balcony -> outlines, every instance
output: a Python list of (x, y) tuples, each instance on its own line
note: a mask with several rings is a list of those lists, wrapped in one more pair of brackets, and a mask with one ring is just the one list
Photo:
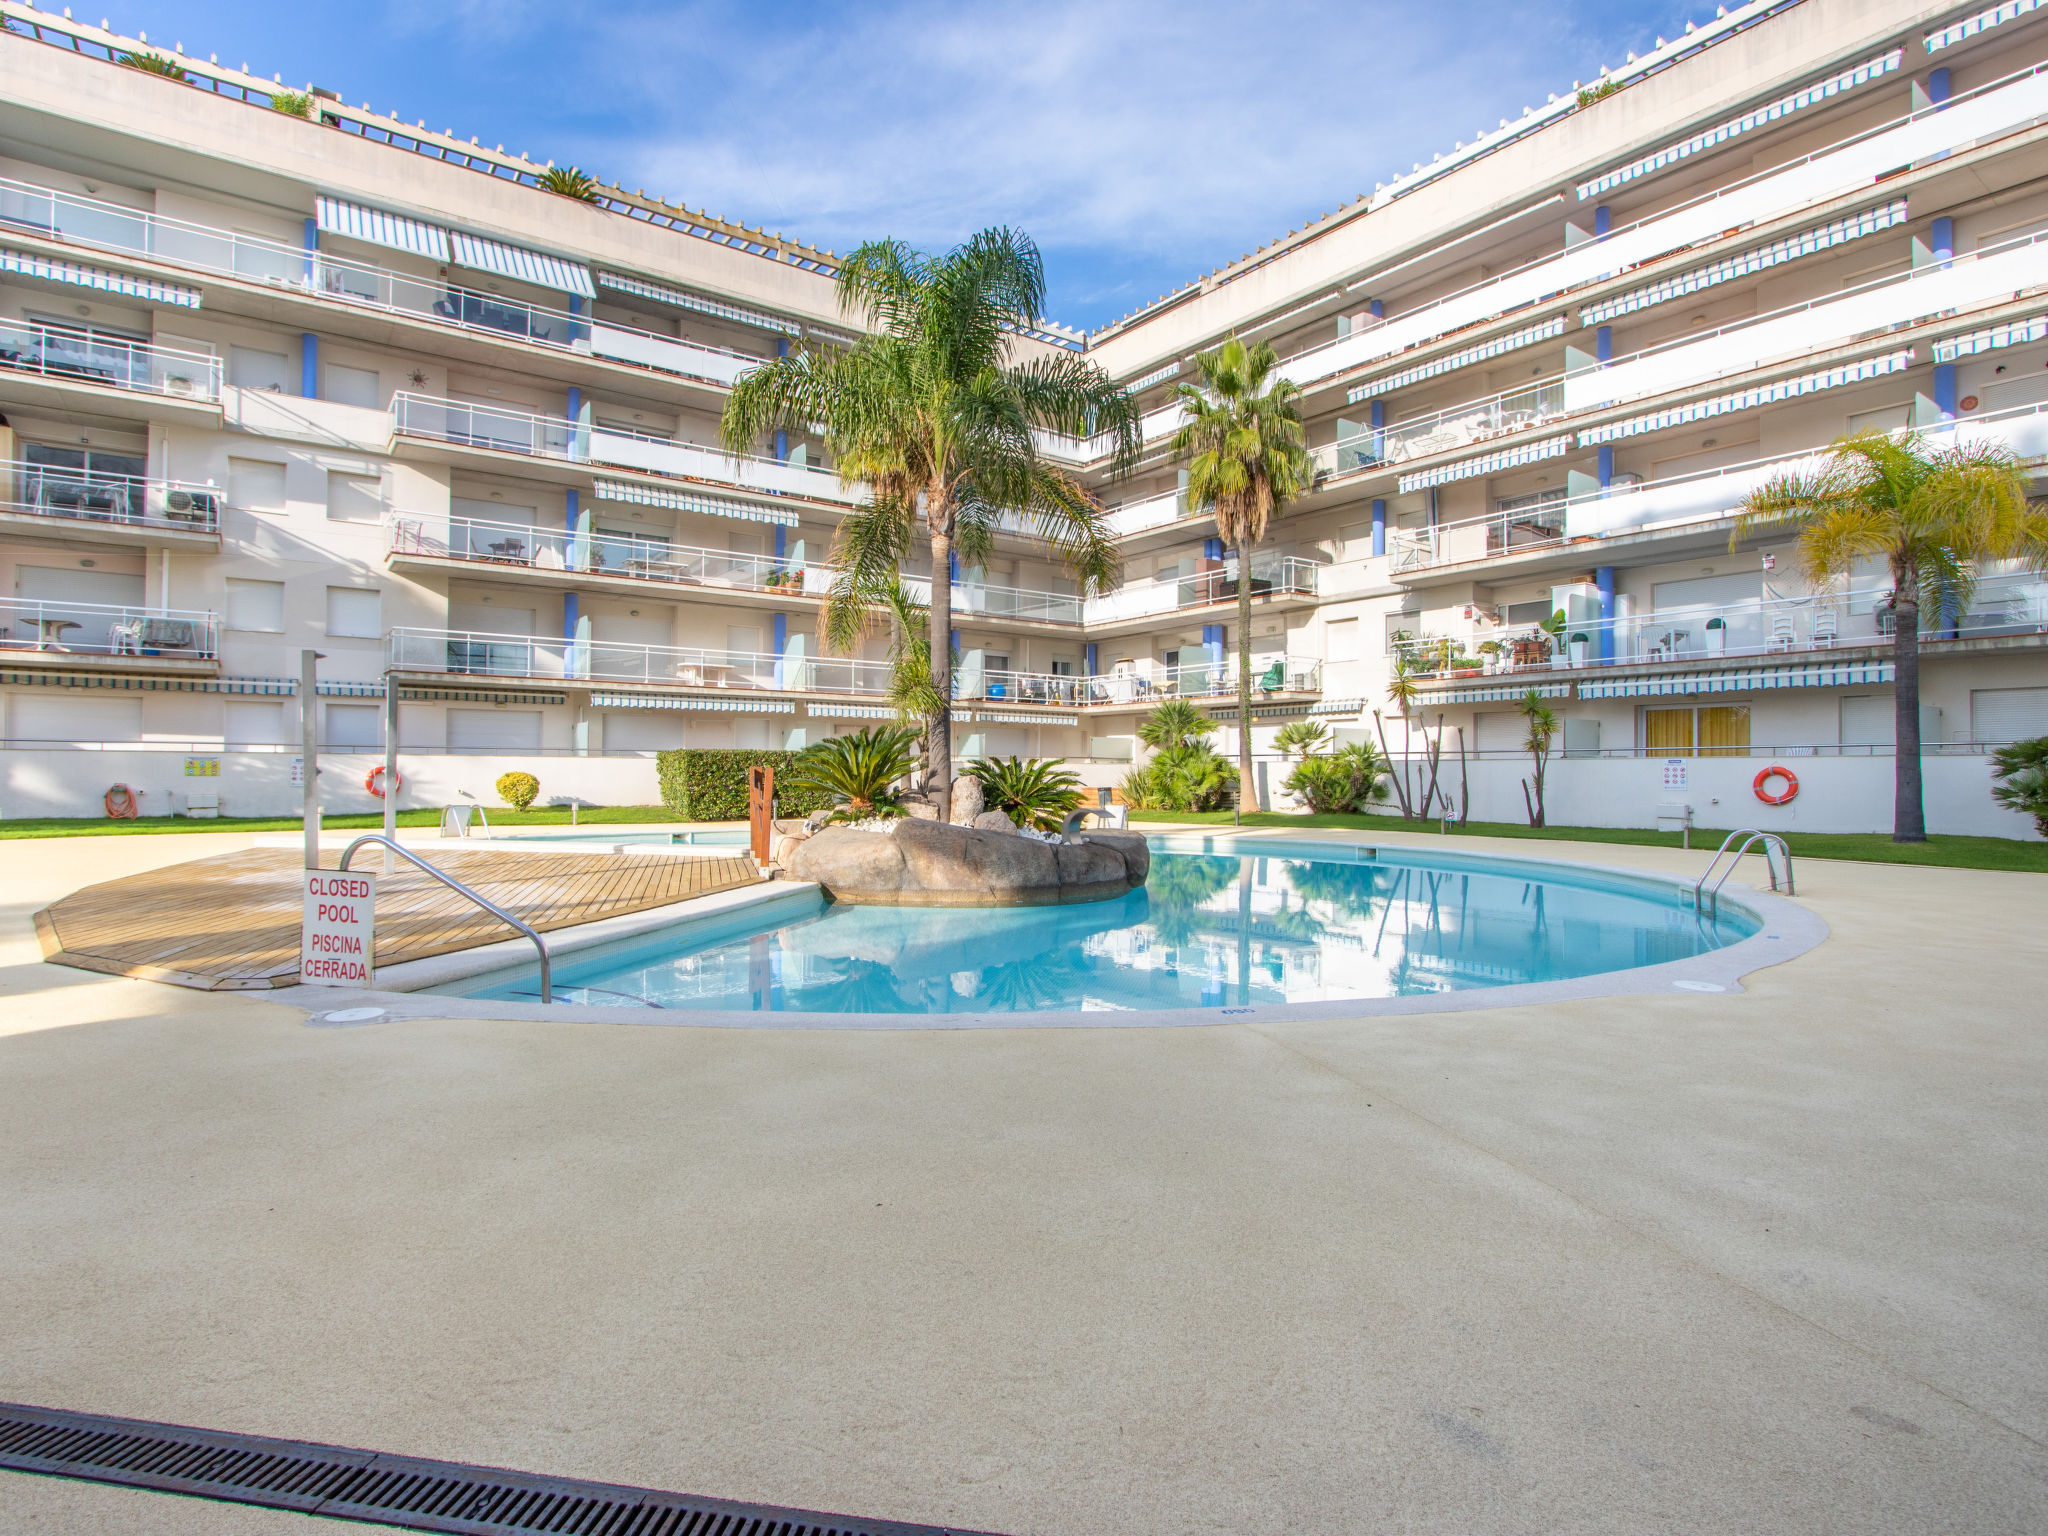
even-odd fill
[(221, 362), (211, 355), (167, 349), (85, 326), (73, 327), (0, 318), (0, 368), (17, 375), (215, 405), (221, 400)]
[(119, 539), (141, 536), (167, 542), (189, 541), (217, 547), (223, 494), (220, 487), (156, 479), (87, 466), (85, 450), (59, 450), (80, 461), (77, 467), (41, 462), (0, 460), (0, 526), (45, 528), (65, 534)]
[[(956, 579), (951, 586), (951, 611), (957, 616), (1058, 625), (1078, 625), (1083, 621), (1084, 601), (1079, 595), (987, 584)], [(928, 606), (930, 599), (930, 578), (923, 576), (902, 576), (901, 585), (914, 600)]]
[(179, 220), (9, 178), (0, 178), (0, 221), (70, 244), (123, 254), (490, 337), (517, 340), (725, 386), (764, 359), (751, 354), (637, 330), (538, 305), (255, 236)]
[[(1149, 659), (1117, 664), (1110, 673), (1078, 680), (1088, 685), (1088, 704), (1115, 707), (1144, 707), (1172, 698), (1210, 700), (1235, 699), (1238, 689), (1237, 657), (1230, 655), (1217, 662), (1169, 666)], [(1251, 690), (1254, 701), (1319, 693), (1321, 688), (1319, 658), (1256, 656), (1252, 658)]]
[[(1234, 603), (1238, 597), (1237, 564), (1233, 557), (1219, 568), (1145, 582), (1130, 583), (1115, 592), (1088, 599), (1083, 606), (1083, 621), (1090, 626), (1106, 625)], [(1257, 604), (1292, 598), (1313, 599), (1317, 592), (1321, 563), (1294, 555), (1254, 555), (1251, 560), (1252, 596)]]
[(1122, 504), (1109, 510), (1105, 521), (1112, 537), (1122, 538), (1192, 520), (1184, 492), (1174, 491)]
[(103, 605), (65, 601), (0, 598), (0, 656), (11, 662), (30, 658), (39, 663), (55, 663), (57, 657), (179, 662), (213, 662), (219, 654), (219, 620), (211, 611)]
[(1463, 404), (1382, 428), (1348, 435), (1311, 452), (1318, 478), (1338, 478), (1366, 470), (1388, 468), (1413, 460), (1460, 451), (1507, 435), (1547, 427), (1565, 416), (1565, 387), (1562, 378)]
[(412, 673), (540, 680), (557, 684), (584, 682), (627, 683), (734, 692), (880, 696), (887, 692), (890, 666), (885, 662), (741, 652), (713, 648), (661, 646), (404, 627), (390, 630), (387, 653), (391, 670)]
[(551, 573), (569, 581), (588, 576), (787, 598), (824, 596), (834, 575), (830, 567), (801, 565), (762, 556), (678, 545), (666, 540), (431, 515), (393, 512), (385, 516), (386, 553), (394, 563), (453, 562), (505, 571)]

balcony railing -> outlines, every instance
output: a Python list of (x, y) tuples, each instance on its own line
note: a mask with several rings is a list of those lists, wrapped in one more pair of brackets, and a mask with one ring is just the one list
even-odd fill
[(670, 584), (788, 596), (820, 596), (830, 588), (832, 569), (764, 556), (679, 545), (664, 539), (572, 530), (444, 516), (392, 512), (385, 519), (387, 554), (471, 562), (480, 565), (612, 576)]
[(217, 402), (221, 394), (220, 360), (210, 355), (167, 349), (87, 327), (64, 326), (0, 319), (0, 368), (65, 380), (151, 394)]
[[(1233, 557), (1214, 569), (1129, 583), (1117, 591), (1088, 599), (1084, 607), (1084, 622), (1102, 624), (1235, 602), (1238, 595), (1237, 564)], [(1252, 556), (1252, 597), (1313, 596), (1317, 591), (1321, 563), (1296, 556), (1272, 554)]]
[(387, 653), (393, 670), (562, 682), (580, 680), (671, 685), (718, 690), (880, 695), (887, 692), (889, 669), (887, 662), (746, 652), (715, 648), (664, 646), (402, 627), (390, 630)]
[(68, 523), (87, 523), (142, 530), (217, 534), (223, 495), (220, 487), (164, 480), (83, 467), (75, 468), (22, 461), (0, 461), (0, 511)]
[(1175, 491), (1125, 503), (1110, 510), (1107, 516), (1107, 525), (1112, 536), (1123, 537), (1188, 520), (1190, 514), (1185, 494)]
[[(951, 586), (951, 604), (954, 615), (1012, 619), (1037, 623), (1080, 624), (1083, 616), (1084, 600), (1077, 595), (980, 583), (956, 579)], [(931, 580), (924, 576), (907, 576), (900, 578), (904, 590), (917, 601), (929, 605)]]
[(494, 293), (479, 291), (265, 238), (179, 220), (9, 178), (0, 178), (0, 221), (96, 249), (120, 252), (457, 328), (591, 354), (675, 374), (726, 384), (765, 359), (731, 349), (645, 332)]
[(391, 409), (394, 433), (499, 451), (562, 459), (587, 459), (589, 431), (573, 421), (506, 408), (484, 406), (401, 391), (394, 394)]
[[(1216, 699), (1237, 696), (1237, 659), (1233, 654), (1216, 663), (1200, 663), (1169, 666), (1148, 659), (1113, 669), (1110, 673), (1081, 680), (1089, 685), (1091, 704), (1136, 704), (1168, 698)], [(1251, 688), (1254, 700), (1272, 695), (1320, 692), (1321, 660), (1311, 658), (1260, 656), (1252, 657)]]
[[(1532, 673), (1606, 666), (1709, 662), (1718, 659), (1890, 644), (1895, 634), (1890, 590), (1868, 588), (1790, 598), (1765, 598), (1735, 604), (1689, 605), (1569, 625), (1555, 636), (1531, 626), (1478, 630), (1459, 636), (1423, 636), (1397, 641), (1391, 649), (1417, 678), (1433, 678)], [(1920, 625), (1923, 642), (2048, 633), (2048, 578), (2024, 572), (2001, 572), (1982, 578), (1964, 612), (1948, 614), (1923, 608)]]
[(1456, 406), (1389, 426), (1344, 436), (1312, 452), (1317, 472), (1338, 476), (1466, 449), (1508, 434), (1545, 427), (1565, 415), (1564, 381), (1559, 379)]
[(104, 605), (66, 601), (0, 598), (0, 652), (73, 653), (95, 655), (210, 659), (218, 656), (219, 620), (211, 611)]

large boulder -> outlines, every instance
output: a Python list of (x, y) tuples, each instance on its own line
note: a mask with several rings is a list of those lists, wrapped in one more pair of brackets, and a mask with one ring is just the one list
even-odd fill
[(974, 817), (968, 825), (979, 830), (1003, 833), (1013, 833), (1017, 830), (1015, 821), (1006, 813), (998, 810), (987, 810)]
[[(1015, 834), (904, 818), (884, 833), (834, 827), (815, 834), (792, 849), (786, 868), (791, 879), (818, 882), (837, 901), (855, 905), (958, 906), (1052, 905), (1113, 899), (1143, 884), (1149, 863), (1141, 838), (1120, 839), (1115, 845), (1092, 834), (1077, 844), (1058, 846)], [(1139, 844), (1136, 854), (1120, 844), (1127, 841)]]
[(985, 803), (980, 782), (972, 777), (963, 775), (952, 782), (950, 796), (950, 823), (964, 827), (973, 825), (977, 817), (983, 813)]

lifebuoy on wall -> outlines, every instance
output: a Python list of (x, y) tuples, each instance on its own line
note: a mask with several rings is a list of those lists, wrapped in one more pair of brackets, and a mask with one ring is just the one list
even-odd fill
[(103, 801), (107, 816), (111, 819), (134, 819), (140, 816), (138, 796), (128, 785), (117, 783), (106, 792)]
[[(385, 791), (382, 781), (386, 769), (380, 765), (371, 770), (365, 780), (365, 789), (376, 798), (384, 798)], [(404, 781), (401, 773), (393, 769), (392, 784), (394, 790), (402, 790)]]
[[(1753, 781), (1753, 791), (1758, 799), (1765, 804), (1776, 806), (1783, 805), (1793, 800), (1799, 792), (1798, 778), (1787, 768), (1774, 764), (1760, 771)], [(1783, 788), (1775, 793), (1767, 789), (1766, 785), (1774, 778), (1783, 779)]]

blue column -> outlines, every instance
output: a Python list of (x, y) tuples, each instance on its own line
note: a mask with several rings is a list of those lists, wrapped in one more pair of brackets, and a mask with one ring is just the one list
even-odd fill
[[(774, 432), (772, 450), (774, 459), (778, 462), (787, 462), (789, 451), (787, 429), (778, 428)], [(778, 335), (776, 339), (776, 356), (780, 358), (788, 356), (789, 340), (786, 335)]]
[(318, 250), (318, 224), (315, 218), (309, 217), (304, 220), (304, 247), (308, 254), (303, 261), (303, 273), (310, 287), (313, 283), (315, 276), (315, 254)]
[(1954, 257), (1954, 220), (1945, 216), (1933, 220), (1930, 235), (1930, 243), (1935, 263), (1945, 266), (1950, 264)]
[(1597, 451), (1597, 475), (1600, 487), (1604, 490), (1611, 485), (1614, 472), (1614, 450), (1612, 445), (1601, 445)]
[(1373, 556), (1380, 557), (1386, 555), (1387, 515), (1385, 499), (1373, 499), (1372, 504), (1372, 539), (1371, 552)]
[(319, 398), (318, 337), (311, 333), (304, 333), (302, 337), (302, 397), (310, 399)]
[(1598, 644), (1598, 657), (1603, 662), (1612, 662), (1615, 654), (1615, 572), (1613, 567), (1596, 568), (1595, 577), (1599, 594), (1601, 622)]
[(571, 643), (575, 640), (580, 611), (580, 594), (571, 590), (563, 595), (563, 638)]
[(959, 582), (961, 575), (961, 565), (959, 556), (957, 551), (949, 551), (948, 559), (950, 579), (955, 582)]
[(1369, 424), (1373, 431), (1373, 458), (1375, 463), (1383, 461), (1385, 456), (1384, 432), (1385, 420), (1385, 399), (1375, 399), (1369, 403)]
[(1224, 549), (1223, 542), (1220, 537), (1205, 538), (1203, 545), (1203, 555), (1205, 559), (1220, 560), (1224, 557)]
[(785, 558), (787, 549), (787, 529), (785, 525), (777, 524), (775, 528), (775, 558), (779, 562)]
[(1612, 348), (1612, 326), (1601, 326), (1596, 329), (1595, 336), (1597, 361), (1603, 364), (1611, 361), (1613, 353)]
[(1225, 633), (1225, 626), (1221, 624), (1209, 624), (1202, 627), (1202, 641), (1206, 650), (1210, 667), (1220, 676), (1224, 665)]
[(1953, 422), (1958, 416), (1958, 402), (1957, 370), (1955, 364), (1942, 364), (1934, 369), (1933, 396), (1937, 413), (1941, 422)]
[(582, 401), (580, 388), (572, 386), (568, 389), (566, 415), (571, 422), (576, 421), (580, 416)]
[(583, 312), (584, 298), (579, 294), (571, 294), (568, 300), (568, 312), (573, 317), (568, 328), (568, 339), (572, 344), (584, 335), (584, 328), (577, 322)]
[(1085, 666), (1087, 675), (1092, 677), (1099, 674), (1098, 646), (1096, 642), (1088, 642), (1085, 647)]
[(1937, 105), (1948, 100), (1951, 94), (1950, 68), (1942, 67), (1930, 71), (1927, 83), (1927, 91), (1930, 101)]
[(1367, 312), (1375, 318), (1383, 318), (1383, 309), (1382, 302), (1376, 298), (1367, 302)]
[(571, 570), (587, 570), (590, 566), (590, 513), (580, 508), (580, 494), (575, 488), (566, 491), (565, 519), (570, 535), (567, 564)]
[(772, 615), (772, 644), (775, 659), (773, 673), (776, 686), (781, 687), (785, 685), (784, 660), (788, 636), (788, 617), (786, 613), (778, 612)]

